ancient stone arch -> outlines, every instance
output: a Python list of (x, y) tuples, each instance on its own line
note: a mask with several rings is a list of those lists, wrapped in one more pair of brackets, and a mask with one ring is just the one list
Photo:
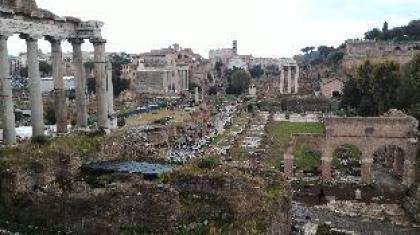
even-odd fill
[[(418, 148), (416, 134), (418, 123), (414, 118), (407, 116), (401, 116), (397, 117), (390, 117), (346, 118), (334, 117), (324, 118), (325, 130), (325, 135), (321, 137), (320, 135), (311, 136), (311, 141), (316, 141), (323, 154), (322, 176), (325, 181), (331, 180), (331, 168), (334, 151), (341, 146), (348, 144), (358, 147), (362, 153), (362, 183), (367, 184), (372, 184), (372, 176), (373, 154), (379, 149), (384, 146), (390, 145), (397, 146), (404, 151), (404, 163), (403, 184), (409, 186), (413, 184), (415, 179), (416, 160), (416, 156)], [(302, 139), (302, 135), (295, 135), (284, 156), (285, 162), (285, 173), (290, 177), (293, 173), (293, 149), (297, 141)]]

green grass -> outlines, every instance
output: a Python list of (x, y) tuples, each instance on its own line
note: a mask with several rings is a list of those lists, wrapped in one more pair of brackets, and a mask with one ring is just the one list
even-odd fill
[(35, 163), (41, 163), (44, 161), (53, 160), (64, 154), (72, 154), (87, 155), (99, 151), (101, 145), (106, 137), (99, 135), (95, 135), (73, 134), (68, 136), (45, 140), (42, 144), (35, 141), (30, 143), (22, 144), (16, 147), (10, 147), (0, 150), (0, 169), (3, 169), (16, 166), (29, 166)]
[(322, 163), (322, 155), (320, 151), (316, 150), (315, 150), (309, 146), (305, 145), (301, 145), (296, 148), (294, 152), (295, 162), (295, 164), (298, 170), (302, 170), (304, 172), (309, 172), (316, 173), (320, 167)]
[(302, 123), (280, 122), (271, 122), (267, 127), (267, 139), (269, 146), (265, 161), (266, 165), (270, 167), (279, 168), (283, 159), (283, 154), (287, 147), (290, 141), (293, 134), (303, 133), (308, 134), (320, 134), (324, 133), (324, 127), (322, 123)]

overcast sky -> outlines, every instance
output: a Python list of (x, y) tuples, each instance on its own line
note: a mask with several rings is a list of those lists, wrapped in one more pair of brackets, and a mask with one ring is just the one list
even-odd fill
[[(206, 57), (210, 49), (225, 47), (230, 47), (232, 39), (238, 39), (239, 54), (251, 54), (255, 56), (274, 57), (287, 57), (297, 54), (302, 47), (325, 45), (337, 46), (349, 38), (362, 38), (364, 32), (374, 27), (381, 27), (384, 21), (388, 21), (391, 27), (406, 24), (410, 20), (420, 18), (420, 0), (261, 0), (105, 0), (37, 0), (39, 7), (47, 9), (61, 16), (74, 16), (86, 20), (100, 20), (106, 23), (102, 35), (108, 40), (107, 51), (137, 53), (168, 46), (176, 42), (183, 47), (189, 47)], [(12, 55), (26, 50), (24, 42), (15, 37), (10, 39), (9, 50)], [(51, 50), (48, 43), (42, 40), (39, 45), (44, 52)], [(90, 43), (85, 43), (84, 50), (92, 50)], [(64, 43), (64, 51), (70, 50), (68, 43)]]

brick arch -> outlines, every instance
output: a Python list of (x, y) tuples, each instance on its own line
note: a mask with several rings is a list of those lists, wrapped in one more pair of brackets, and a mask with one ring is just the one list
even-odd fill
[[(386, 138), (384, 137), (380, 138), (356, 136), (353, 137), (349, 136), (338, 136), (330, 137), (326, 137), (324, 152), (323, 153), (323, 175), (324, 179), (328, 180), (332, 180), (331, 171), (331, 164), (335, 150), (342, 146), (347, 144), (352, 145), (358, 148), (362, 153), (361, 159), (362, 165), (362, 182), (366, 184), (371, 184), (373, 180), (372, 173), (372, 167), (374, 160), (374, 153), (384, 146), (394, 145), (400, 148), (406, 153), (409, 153), (408, 146), (409, 148), (408, 139), (404, 138)], [(409, 156), (405, 154), (405, 159)]]
[(404, 161), (403, 184), (409, 186), (413, 184), (415, 179), (415, 172), (416, 156), (418, 147), (417, 143), (416, 132), (418, 124), (417, 120), (408, 116), (402, 117), (390, 117), (352, 118), (324, 118), (326, 132), (324, 136), (314, 135), (294, 135), (287, 150), (284, 154), (284, 167), (286, 176), (293, 176), (293, 148), (300, 142), (316, 143), (314, 146), (320, 149), (323, 155), (322, 162), (322, 174), (324, 182), (332, 180), (331, 173), (331, 168), (334, 151), (341, 146), (348, 144), (358, 147), (362, 153), (362, 183), (367, 184), (372, 184), (372, 173), (373, 157), (374, 153), (383, 146), (392, 145), (398, 146), (405, 152)]

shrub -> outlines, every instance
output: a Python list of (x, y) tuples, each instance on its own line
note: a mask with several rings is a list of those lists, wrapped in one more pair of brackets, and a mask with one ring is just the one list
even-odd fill
[(40, 136), (34, 136), (31, 138), (31, 142), (34, 144), (40, 145), (44, 145), (48, 144), (50, 140), (47, 136), (42, 135)]
[(218, 157), (214, 156), (209, 156), (211, 157), (205, 157), (199, 160), (197, 165), (198, 165), (199, 168), (204, 169), (214, 169), (218, 166), (220, 165), (220, 159)]

